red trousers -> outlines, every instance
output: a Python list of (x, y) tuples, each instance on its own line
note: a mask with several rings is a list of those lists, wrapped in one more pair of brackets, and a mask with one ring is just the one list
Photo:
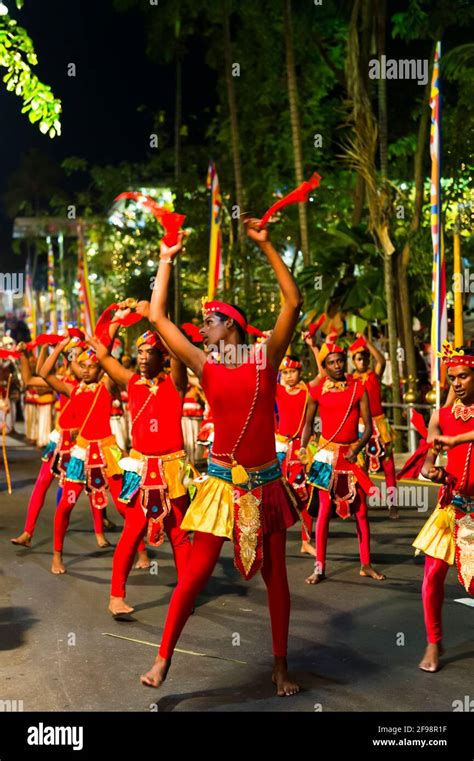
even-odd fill
[(444, 599), (444, 587), (446, 576), (450, 566), (445, 561), (426, 555), (425, 560), (424, 578), (422, 588), (422, 596), (425, 626), (427, 635), (427, 641), (432, 644), (440, 642), (442, 638), (442, 607)]
[[(114, 553), (111, 590), (111, 596), (125, 598), (126, 584), (137, 549), (147, 530), (147, 518), (139, 503), (140, 493), (138, 492), (126, 510), (125, 525), (121, 536)], [(178, 579), (182, 576), (188, 561), (192, 546), (189, 533), (181, 529), (180, 526), (189, 503), (189, 497), (185, 495), (177, 499), (171, 500), (173, 508), (169, 515), (164, 519), (164, 527), (172, 548)]]
[[(63, 550), (64, 538), (69, 524), (71, 512), (75, 505), (79, 496), (86, 485), (67, 480), (64, 481), (62, 495), (56, 510), (54, 525), (54, 550), (60, 552)], [(124, 503), (120, 502), (119, 497), (122, 485), (122, 478), (118, 475), (108, 479), (108, 484), (111, 496), (118, 511), (125, 520), (126, 507)], [(103, 534), (103, 510), (96, 508), (91, 504), (95, 534)], [(146, 547), (142, 541), (138, 549), (142, 550)]]
[[(327, 491), (319, 490), (319, 509), (316, 528), (316, 548), (318, 568), (320, 573), (324, 572), (326, 563), (326, 554), (329, 529), (329, 522), (331, 517), (332, 503), (330, 494)], [(359, 545), (360, 561), (362, 565), (366, 565), (370, 564), (370, 531), (367, 510), (367, 506), (364, 492), (357, 485), (357, 493), (358, 507), (354, 515)]]
[[(392, 453), (388, 457), (384, 457), (382, 461), (382, 465), (384, 472), (385, 476), (385, 480), (387, 489), (392, 488), (390, 487), (396, 488), (397, 484), (396, 483), (395, 467), (393, 455)], [(394, 500), (389, 499), (386, 501), (388, 502), (387, 506), (391, 507)]]
[(308, 532), (309, 540), (307, 536), (303, 526), (301, 533), (302, 541), (312, 541), (314, 518), (310, 516), (306, 508), (301, 511), (301, 515), (305, 526)]
[[(195, 532), (191, 551), (186, 569), (180, 578), (171, 598), (159, 651), (161, 657), (170, 660), (180, 635), (195, 603), (196, 598), (211, 576), (225, 539), (207, 533)], [(275, 656), (285, 657), (287, 653), (290, 607), (290, 599), (285, 560), (286, 531), (264, 535), (264, 560), (261, 573), (267, 588), (268, 602), (272, 628), (273, 652)]]
[(33, 535), (39, 514), (43, 506), (48, 489), (55, 478), (51, 468), (52, 459), (41, 463), (41, 468), (28, 504), (26, 520), (24, 530), (31, 535)]

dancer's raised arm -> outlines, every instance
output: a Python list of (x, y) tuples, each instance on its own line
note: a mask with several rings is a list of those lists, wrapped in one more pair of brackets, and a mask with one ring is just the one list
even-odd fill
[(303, 300), (301, 293), (291, 273), (269, 239), (268, 230), (259, 230), (260, 220), (251, 218), (243, 220), (249, 237), (257, 243), (265, 255), (274, 272), (283, 297), (283, 305), (270, 338), (265, 344), (268, 360), (277, 371), (291, 341), (299, 316)]
[(52, 352), (45, 361), (39, 371), (40, 377), (44, 379), (51, 388), (65, 396), (70, 397), (72, 389), (71, 385), (57, 378), (54, 371), (57, 361), (61, 353), (66, 347), (70, 341), (70, 337), (68, 336), (55, 346)]
[(160, 246), (160, 263), (155, 280), (150, 307), (149, 320), (163, 338), (173, 354), (192, 370), (200, 379), (206, 359), (206, 354), (191, 343), (180, 330), (169, 318), (167, 314), (167, 303), (171, 271), (174, 260), (182, 249), (183, 234), (179, 235), (179, 243), (169, 248), (162, 240)]

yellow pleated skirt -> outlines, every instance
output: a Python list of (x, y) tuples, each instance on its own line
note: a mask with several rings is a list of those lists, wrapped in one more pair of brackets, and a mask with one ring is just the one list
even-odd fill
[(454, 538), (455, 520), (455, 509), (450, 504), (447, 508), (441, 509), (438, 505), (432, 514), (428, 519), (414, 541), (413, 546), (430, 556), (444, 561), (450, 565), (454, 565), (455, 561), (455, 542)]

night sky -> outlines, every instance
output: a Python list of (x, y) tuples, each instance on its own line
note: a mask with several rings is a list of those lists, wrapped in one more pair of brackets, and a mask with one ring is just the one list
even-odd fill
[[(154, 64), (146, 57), (146, 36), (143, 16), (137, 9), (122, 13), (114, 11), (112, 0), (27, 0), (22, 11), (14, 9), (14, 0), (6, 0), (12, 16), (27, 30), (33, 40), (39, 63), (35, 70), (40, 79), (51, 86), (54, 94), (63, 101), (62, 136), (53, 140), (46, 136), (21, 113), (21, 100), (0, 86), (1, 131), (0, 136), (0, 196), (4, 192), (9, 174), (18, 166), (22, 153), (32, 147), (48, 153), (59, 163), (67, 156), (85, 157), (91, 163), (116, 163), (122, 160), (142, 161), (148, 151), (153, 115), (163, 109), (172, 119), (174, 107), (174, 67)], [(184, 67), (183, 96), (183, 112), (197, 113), (214, 95), (214, 75), (206, 68), (204, 44), (197, 38), (191, 45), (192, 66)], [(2, 263), (10, 258), (11, 225), (4, 215), (0, 199), (0, 254)], [(69, 62), (76, 63), (77, 74), (75, 78), (66, 75)], [(166, 13), (165, 3), (160, 3), (155, 12)], [(200, 81), (200, 87), (193, 86), (196, 79)]]

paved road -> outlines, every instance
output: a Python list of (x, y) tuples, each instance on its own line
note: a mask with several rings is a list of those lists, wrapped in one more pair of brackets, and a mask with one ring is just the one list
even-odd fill
[[(26, 506), (39, 465), (39, 454), (17, 442), (8, 450), (15, 486), (12, 497), (6, 494), (3, 470), (0, 475), (0, 700), (23, 700), (23, 710), (70, 711), (148, 711), (156, 701), (159, 711), (377, 711), (452, 711), (452, 703), (472, 694), (474, 609), (453, 601), (466, 596), (451, 569), (446, 586), (445, 620), (447, 653), (444, 668), (436, 675), (423, 674), (416, 667), (424, 646), (420, 592), (423, 566), (414, 562), (410, 544), (427, 514), (404, 508), (400, 522), (390, 522), (382, 508), (371, 510), (373, 563), (389, 576), (385, 583), (360, 579), (354, 522), (333, 521), (329, 546), (328, 580), (316, 588), (303, 584), (313, 562), (301, 554), (298, 529), (289, 531), (287, 555), (292, 601), (290, 640), (290, 664), (303, 689), (296, 698), (276, 699), (269, 677), (271, 644), (264, 585), (260, 577), (245, 584), (234, 569), (230, 544), (226, 545), (211, 582), (199, 600), (195, 615), (190, 619), (178, 646), (188, 653), (176, 653), (166, 685), (158, 692), (141, 687), (138, 677), (153, 661), (155, 648), (147, 643), (158, 643), (175, 577), (169, 544), (154, 553), (159, 565), (157, 575), (133, 570), (127, 599), (137, 607), (134, 622), (115, 622), (106, 611), (113, 550), (99, 551), (95, 546), (87, 500), (82, 497), (75, 509), (64, 551), (69, 574), (60, 578), (49, 573), (54, 495), (50, 490), (31, 550), (16, 548), (7, 541), (22, 529)], [(110, 517), (119, 517), (111, 506)], [(429, 491), (432, 506), (435, 492)], [(120, 534), (112, 533), (114, 543)]]

